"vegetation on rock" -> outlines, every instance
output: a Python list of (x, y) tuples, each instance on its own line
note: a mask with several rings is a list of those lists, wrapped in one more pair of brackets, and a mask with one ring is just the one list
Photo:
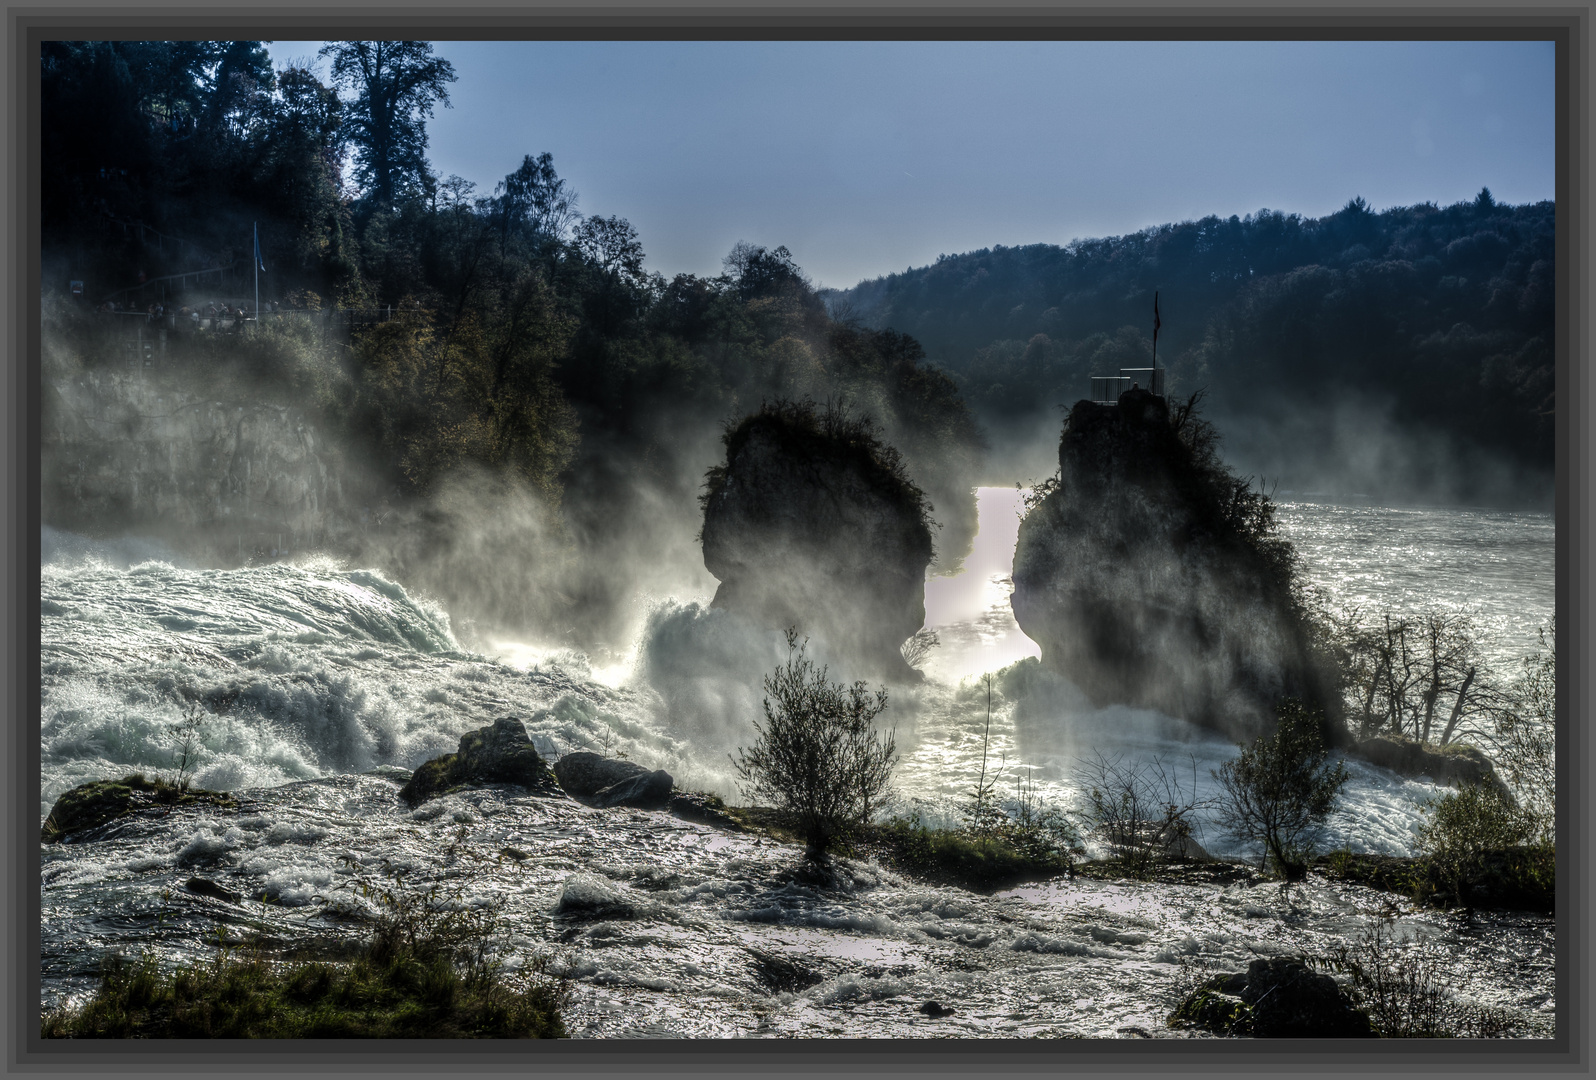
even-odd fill
[(153, 807), (209, 806), (224, 809), (237, 808), (237, 800), (230, 794), (195, 788), (159, 778), (149, 779), (140, 772), (117, 780), (98, 781), (80, 785), (60, 795), (41, 827), (41, 840), (46, 843), (62, 842), (73, 834), (102, 825), (115, 819)]

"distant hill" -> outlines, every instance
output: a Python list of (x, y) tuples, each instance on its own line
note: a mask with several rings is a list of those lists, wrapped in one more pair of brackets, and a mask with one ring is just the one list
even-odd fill
[(1222, 427), (1231, 459), (1300, 487), (1443, 501), (1550, 502), (1554, 399), (1554, 204), (1498, 205), (1486, 189), (1475, 200), (1441, 208), (1429, 203), (1374, 212), (1361, 198), (1319, 220), (1276, 211), (1163, 225), (1122, 237), (974, 251), (827, 295), (834, 314), (912, 335), (954, 380), (974, 413), (992, 434), (999, 468), (1038, 464), (1021, 451), (1059, 423), (1058, 410), (1087, 395), (1090, 376), (1151, 363), (1154, 290), (1163, 319), (1157, 347), (1173, 395), (1206, 389), (1206, 408)]

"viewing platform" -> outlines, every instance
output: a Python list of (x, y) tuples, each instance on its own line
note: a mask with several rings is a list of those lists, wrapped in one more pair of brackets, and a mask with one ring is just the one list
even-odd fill
[(1149, 390), (1154, 396), (1164, 397), (1164, 369), (1160, 367), (1139, 368), (1121, 368), (1117, 376), (1092, 376), (1090, 398), (1095, 404), (1116, 405), (1121, 394), (1133, 387)]

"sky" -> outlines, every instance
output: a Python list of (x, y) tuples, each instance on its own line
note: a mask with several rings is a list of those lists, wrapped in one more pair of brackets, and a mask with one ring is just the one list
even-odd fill
[[(1469, 199), (1488, 186), (1499, 202), (1526, 203), (1554, 198), (1554, 47), (1539, 42), (435, 42), (459, 77), (428, 127), (433, 170), (473, 181), (482, 196), (530, 154), (551, 153), (557, 171), (578, 191), (582, 213), (626, 217), (639, 232), (650, 272), (715, 275), (735, 242), (786, 247), (817, 285), (837, 288), (980, 248), (1121, 235), (1159, 224), (1272, 209), (1321, 217), (1360, 195), (1375, 208)], [(315, 57), (320, 41), (270, 44), (275, 62)]]

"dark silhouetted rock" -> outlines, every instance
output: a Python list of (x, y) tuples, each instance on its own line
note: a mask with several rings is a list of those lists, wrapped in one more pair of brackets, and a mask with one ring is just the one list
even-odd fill
[(1496, 773), (1492, 762), (1483, 752), (1474, 747), (1455, 743), (1442, 748), (1431, 748), (1414, 741), (1383, 736), (1374, 736), (1356, 742), (1355, 753), (1371, 763), (1409, 777), (1428, 777), (1442, 784), (1483, 785), (1492, 787), (1515, 803), (1509, 790)]
[(825, 978), (823, 974), (795, 961), (791, 956), (749, 947), (748, 952), (752, 959), (753, 974), (769, 989), (778, 992), (798, 992), (823, 982)]
[(1274, 708), (1283, 697), (1297, 698), (1327, 713), (1324, 735), (1334, 746), (1346, 742), (1331, 671), (1314, 653), (1309, 626), (1293, 597), (1290, 547), (1271, 534), (1266, 505), (1248, 495), (1248, 485), (1225, 469), (1211, 449), (1182, 439), (1163, 397), (1131, 389), (1114, 406), (1081, 401), (1070, 412), (1061, 440), (1059, 483), (1021, 522), (1014, 561), (1012, 607), (1021, 629), (1041, 647), (1042, 666), (1072, 682), (1096, 705), (1119, 704), (1154, 708), (1245, 741), (1274, 730)]
[(932, 1018), (939, 1018), (956, 1013), (954, 1008), (945, 1006), (935, 1001), (928, 1001), (921, 1005), (918, 1011)]
[(457, 752), (430, 760), (417, 769), (398, 794), (412, 807), (458, 788), (498, 783), (515, 784), (536, 790), (549, 790), (557, 787), (554, 776), (527, 736), (523, 722), (519, 718), (507, 717), (463, 735)]
[(154, 807), (168, 808), (201, 805), (224, 809), (237, 809), (237, 800), (229, 794), (194, 788), (184, 789), (162, 780), (151, 780), (138, 773), (119, 780), (98, 781), (80, 785), (60, 795), (41, 828), (41, 840), (46, 843), (65, 842), (75, 834), (105, 824), (118, 818)]
[(717, 796), (694, 792), (677, 792), (671, 795), (670, 810), (675, 816), (733, 831), (745, 831), (743, 825), (726, 811), (725, 802)]
[(726, 435), (727, 461), (708, 475), (702, 540), (706, 568), (721, 582), (711, 606), (737, 611), (772, 629), (794, 628), (823, 640), (833, 656), (847, 656), (882, 675), (914, 681), (922, 677), (901, 658), (900, 646), (924, 626), (924, 575), (934, 553), (924, 494), (907, 478), (896, 450), (877, 441), (871, 428), (810, 406), (783, 404), (765, 407)]
[(185, 884), (185, 888), (194, 894), (208, 897), (232, 904), (237, 904), (242, 898), (240, 894), (235, 893), (216, 883), (200, 877), (191, 877)]
[(566, 792), (600, 807), (628, 806), (640, 808), (660, 808), (671, 802), (673, 779), (669, 773), (662, 770), (652, 772), (630, 761), (606, 758), (590, 752), (578, 752), (563, 756), (554, 765), (555, 776)]
[(1197, 1027), (1224, 1034), (1269, 1037), (1332, 1038), (1374, 1036), (1366, 1012), (1356, 1009), (1330, 976), (1313, 972), (1299, 960), (1278, 957), (1251, 961), (1246, 973), (1228, 973), (1211, 978), (1181, 1002), (1170, 1018), (1171, 1025)]

